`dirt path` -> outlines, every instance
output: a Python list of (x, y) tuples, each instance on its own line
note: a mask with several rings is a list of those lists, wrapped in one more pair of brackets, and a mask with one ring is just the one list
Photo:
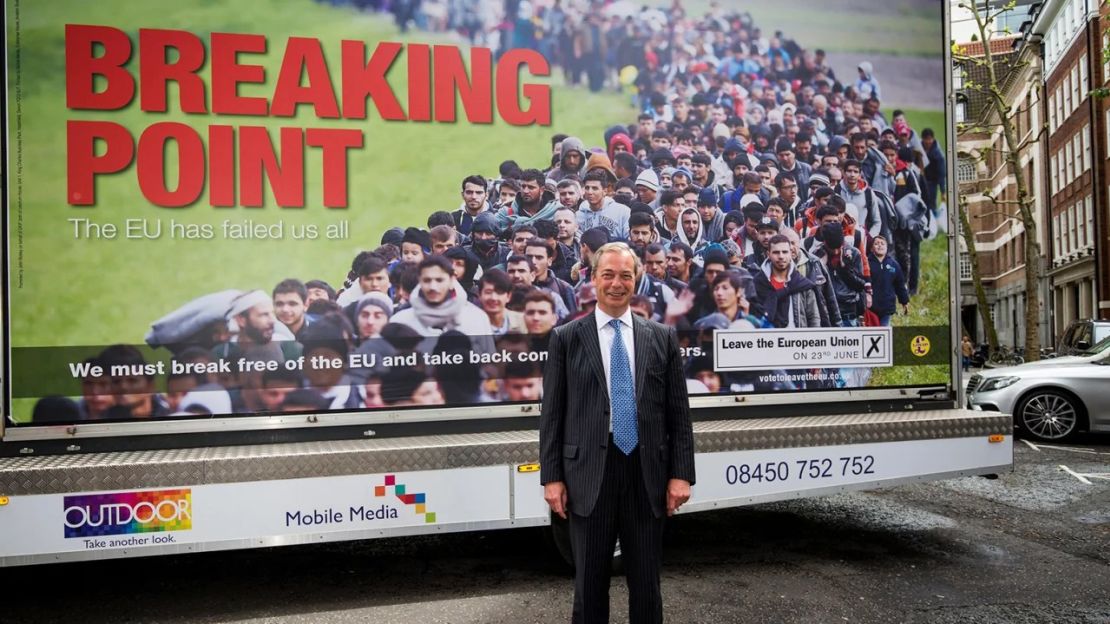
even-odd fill
[(928, 110), (937, 110), (943, 108), (943, 59), (938, 57), (906, 57), (890, 55), (828, 52), (829, 61), (839, 79), (846, 84), (854, 83), (857, 76), (856, 68), (861, 61), (871, 61), (882, 91), (884, 109), (891, 107)]

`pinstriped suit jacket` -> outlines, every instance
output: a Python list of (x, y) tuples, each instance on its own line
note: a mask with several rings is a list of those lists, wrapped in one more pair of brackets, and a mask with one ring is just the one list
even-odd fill
[[(594, 313), (555, 329), (551, 334), (545, 371), (540, 431), (541, 483), (562, 481), (566, 484), (570, 511), (587, 517), (594, 508), (603, 476), (609, 436), (610, 403)], [(644, 482), (655, 517), (666, 515), (666, 482), (674, 477), (694, 483), (694, 446), (688, 399), (677, 337), (673, 328), (633, 315), (636, 401), (639, 448)]]

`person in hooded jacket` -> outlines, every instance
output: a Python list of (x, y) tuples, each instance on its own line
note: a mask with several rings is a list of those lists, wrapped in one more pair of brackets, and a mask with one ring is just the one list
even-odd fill
[(475, 351), (485, 353), (492, 352), (494, 348), (490, 333), (489, 318), (481, 308), (469, 302), (467, 293), (455, 278), (451, 262), (443, 256), (431, 256), (419, 263), (419, 282), (410, 295), (409, 300), (410, 307), (395, 313), (390, 322), (408, 326), (427, 339), (421, 343), (420, 352), (432, 353), (435, 346), (435, 339), (447, 331), (455, 330), (470, 337)]
[(557, 182), (569, 175), (575, 175), (581, 178), (585, 172), (585, 168), (588, 157), (588, 153), (582, 140), (576, 137), (569, 136), (564, 138), (561, 144), (559, 159), (559, 164), (548, 172), (546, 177), (550, 178)]
[(677, 236), (675, 240), (677, 240), (689, 246), (697, 255), (708, 243), (703, 236), (704, 228), (700, 214), (696, 208), (692, 207), (684, 207), (679, 217)]
[(718, 242), (724, 238), (724, 223), (725, 217), (724, 213), (719, 207), (720, 199), (715, 188), (703, 188), (698, 195), (697, 210), (702, 219), (703, 235), (704, 239), (709, 242)]
[(843, 323), (833, 284), (827, 267), (816, 257), (802, 247), (797, 233), (792, 230), (787, 230), (782, 233), (789, 238), (791, 246), (792, 256), (800, 273), (815, 284), (818, 288), (818, 303), (822, 327), (839, 327)]
[(542, 220), (551, 220), (561, 205), (553, 196), (545, 191), (547, 181), (544, 177), (543, 173), (536, 169), (529, 169), (522, 172), (522, 179), (520, 183), (520, 191), (511, 204), (501, 207), (496, 213), (498, 230), (509, 231), (516, 226), (533, 223)]
[(496, 217), (491, 213), (482, 213), (474, 221), (471, 231), (471, 241), (469, 245), (464, 247), (473, 253), (483, 270), (488, 270), (504, 262), (510, 252), (510, 247), (498, 240), (499, 229), (496, 224)]
[(622, 131), (613, 135), (607, 142), (607, 151), (610, 161), (614, 161), (617, 153), (625, 152), (629, 153), (633, 153), (633, 143), (631, 138)]
[(841, 317), (841, 324), (846, 327), (855, 327), (860, 325), (860, 317), (863, 312), (862, 304), (867, 283), (863, 275), (862, 258), (857, 249), (845, 238), (842, 226), (837, 221), (821, 225), (817, 234), (817, 242), (810, 252), (828, 269), (835, 293), (837, 304)]

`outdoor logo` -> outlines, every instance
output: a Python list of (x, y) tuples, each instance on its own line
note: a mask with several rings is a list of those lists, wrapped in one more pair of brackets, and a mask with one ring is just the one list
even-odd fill
[(386, 496), (388, 489), (392, 488), (393, 492), (397, 498), (407, 505), (414, 506), (416, 513), (424, 515), (425, 519), (425, 523), (435, 523), (436, 519), (436, 513), (426, 511), (426, 493), (407, 493), (405, 484), (397, 484), (395, 475), (385, 475), (383, 485), (374, 486), (374, 493), (375, 497), (382, 497)]
[(66, 496), (63, 501), (65, 537), (70, 538), (185, 530), (191, 530), (191, 489), (175, 489), (169, 490), (127, 492)]
[(911, 342), (911, 352), (918, 357), (924, 357), (930, 352), (931, 344), (928, 338), (923, 335), (916, 335)]

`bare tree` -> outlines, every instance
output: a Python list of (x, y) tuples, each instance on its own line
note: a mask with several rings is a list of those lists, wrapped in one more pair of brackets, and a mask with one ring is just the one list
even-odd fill
[[(983, 51), (982, 55), (971, 55), (958, 45), (953, 45), (953, 61), (965, 67), (978, 67), (980, 80), (964, 80), (963, 90), (982, 94), (986, 99), (990, 112), (971, 125), (959, 124), (959, 131), (995, 133), (1000, 132), (1003, 139), (1003, 148), (1000, 154), (1015, 182), (1017, 199), (1009, 199), (986, 193), (986, 197), (1003, 216), (1019, 220), (1025, 230), (1023, 256), (1025, 272), (1024, 358), (1028, 361), (1038, 359), (1040, 347), (1039, 324), (1040, 297), (1038, 287), (1040, 277), (1041, 255), (1035, 211), (1035, 198), (1020, 162), (1021, 153), (1040, 140), (1048, 128), (1045, 123), (1024, 139), (1018, 136), (1015, 120), (1027, 110), (1007, 100), (1011, 76), (1022, 71), (1031, 61), (1018, 59), (1014, 53), (1003, 59), (991, 49), (991, 41), (1010, 34), (994, 30), (995, 17), (1017, 5), (1014, 0), (992, 7), (974, 0), (961, 0), (957, 5), (971, 13)], [(1041, 100), (1042, 87), (1038, 81), (1032, 107)], [(973, 235), (969, 246), (969, 253), (974, 253)], [(980, 309), (985, 310), (985, 295), (980, 301)], [(981, 280), (976, 283), (977, 292), (982, 288)]]
[(994, 321), (989, 311), (986, 293), (983, 283), (979, 265), (978, 254), (974, 242), (974, 232), (971, 228), (966, 199), (961, 195), (959, 202), (959, 216), (962, 234), (968, 253), (969, 262), (971, 267), (972, 279), (975, 290), (979, 313), (983, 324), (984, 332), (989, 346), (992, 353), (998, 346), (998, 339)]

